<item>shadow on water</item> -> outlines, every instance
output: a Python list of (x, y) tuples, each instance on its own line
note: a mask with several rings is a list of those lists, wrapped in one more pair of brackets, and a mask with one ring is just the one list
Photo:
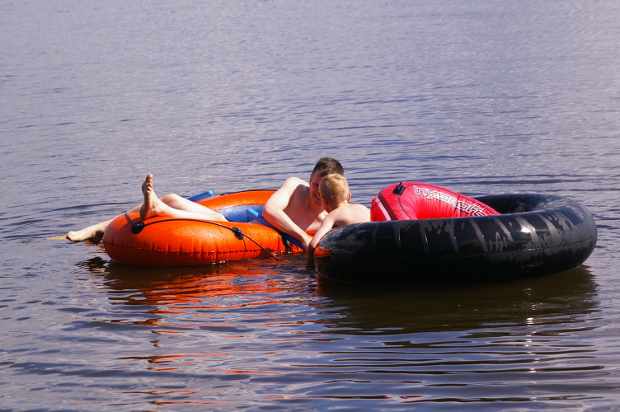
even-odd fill
[(333, 318), (328, 322), (337, 329), (364, 331), (368, 333), (402, 333), (428, 331), (473, 329), (493, 324), (523, 325), (528, 324), (561, 324), (597, 310), (597, 286), (589, 269), (583, 266), (572, 270), (544, 276), (493, 282), (462, 283), (444, 284), (437, 283), (397, 285), (346, 285), (328, 282), (318, 282), (318, 294), (331, 299), (331, 305), (339, 311), (342, 316)]

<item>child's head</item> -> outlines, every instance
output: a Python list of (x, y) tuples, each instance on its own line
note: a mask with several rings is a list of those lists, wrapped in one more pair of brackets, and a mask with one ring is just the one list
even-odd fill
[(328, 212), (330, 212), (338, 207), (339, 204), (346, 201), (350, 201), (351, 196), (346, 178), (340, 174), (331, 173), (322, 178), (319, 187), (323, 208)]

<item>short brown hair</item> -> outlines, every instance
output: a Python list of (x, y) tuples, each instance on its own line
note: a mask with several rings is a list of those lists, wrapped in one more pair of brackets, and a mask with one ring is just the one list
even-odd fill
[(332, 173), (322, 178), (319, 187), (319, 189), (322, 199), (327, 203), (334, 206), (349, 199), (349, 187), (346, 179), (342, 174)]
[(338, 174), (344, 176), (344, 170), (342, 166), (339, 161), (333, 158), (328, 157), (324, 157), (319, 159), (313, 169), (311, 175), (318, 172), (320, 177), (324, 177), (330, 174)]

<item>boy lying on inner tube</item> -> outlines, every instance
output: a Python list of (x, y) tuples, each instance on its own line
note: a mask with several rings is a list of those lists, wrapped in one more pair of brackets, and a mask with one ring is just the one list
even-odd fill
[(370, 211), (366, 206), (354, 203), (350, 203), (351, 199), (351, 193), (346, 178), (339, 174), (330, 174), (322, 178), (319, 187), (319, 191), (323, 208), (328, 212), (328, 214), (311, 240), (308, 250), (308, 263), (311, 264), (314, 250), (317, 246), (324, 235), (328, 233), (332, 228), (351, 224), (369, 222), (370, 220)]
[[(316, 233), (327, 213), (322, 207), (318, 188), (320, 181), (324, 176), (334, 173), (344, 175), (344, 170), (341, 164), (335, 158), (323, 157), (315, 164), (308, 183), (296, 177), (289, 177), (279, 189), (273, 193), (265, 205), (262, 217), (273, 226), (296, 239), (303, 248), (307, 248), (312, 238), (312, 234)], [(227, 219), (217, 212), (183, 197), (173, 193), (158, 198), (153, 189), (153, 179), (150, 174), (145, 180), (142, 187), (145, 203), (131, 210), (139, 210), (143, 219), (158, 213), (173, 217), (201, 220), (211, 220), (222, 221)], [(66, 234), (66, 238), (76, 242), (90, 239), (100, 240), (113, 219), (109, 219), (76, 231), (71, 231)]]

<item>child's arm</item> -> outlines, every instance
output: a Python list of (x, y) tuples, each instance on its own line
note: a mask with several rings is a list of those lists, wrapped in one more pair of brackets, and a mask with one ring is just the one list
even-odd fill
[(314, 255), (314, 251), (316, 247), (324, 235), (332, 229), (336, 221), (334, 212), (328, 214), (310, 242), (308, 246), (307, 253), (307, 265), (310, 267), (314, 265), (313, 259)]
[(370, 213), (369, 209), (362, 205), (356, 205), (350, 204), (345, 207), (340, 207), (328, 214), (310, 242), (308, 249), (308, 265), (312, 266), (314, 250), (318, 245), (321, 239), (336, 225), (341, 226), (356, 223), (370, 222)]
[(313, 251), (320, 241), (333, 227), (336, 221), (336, 213), (329, 213), (326, 217), (317, 231), (314, 235), (310, 243), (310, 247)]

